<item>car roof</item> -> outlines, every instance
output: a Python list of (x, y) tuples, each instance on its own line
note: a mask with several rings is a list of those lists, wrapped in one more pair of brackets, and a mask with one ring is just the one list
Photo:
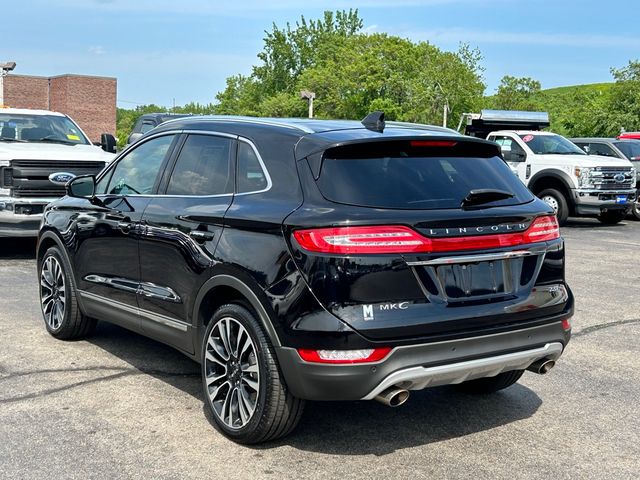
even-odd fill
[(64, 117), (65, 115), (59, 112), (45, 110), (35, 109), (28, 109), (12, 108), (0, 107), (0, 113), (3, 114), (31, 115), (42, 116), (46, 115), (53, 116), (59, 116)]
[[(171, 119), (164, 123), (163, 127), (170, 126), (174, 128), (189, 128), (198, 124), (202, 126), (208, 124), (212, 126), (219, 123), (229, 123), (250, 124), (274, 128), (281, 130), (295, 130), (302, 134), (306, 134), (358, 129), (365, 130), (361, 122), (354, 120), (327, 120), (296, 118), (281, 118), (214, 115), (198, 115), (186, 117)], [(387, 121), (385, 130), (397, 128), (413, 130), (419, 130), (423, 132), (431, 132), (435, 135), (461, 135), (454, 130), (442, 127), (412, 123)]]
[(615, 138), (595, 137), (575, 137), (573, 138), (569, 138), (569, 140), (574, 141), (599, 142), (613, 142), (617, 140)]

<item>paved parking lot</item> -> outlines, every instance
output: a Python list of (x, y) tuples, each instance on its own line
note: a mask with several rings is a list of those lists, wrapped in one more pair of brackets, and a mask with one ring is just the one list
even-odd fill
[(33, 242), (0, 241), (0, 479), (61, 478), (323, 478), (638, 478), (640, 474), (640, 268), (640, 222), (630, 221), (608, 228), (591, 219), (571, 222), (563, 231), (567, 244), (567, 276), (577, 300), (573, 342), (556, 368), (547, 377), (526, 373), (519, 384), (493, 396), (469, 397), (445, 387), (413, 393), (406, 405), (394, 410), (373, 402), (309, 403), (304, 418), (293, 436), (266, 446), (248, 448), (234, 444), (217, 433), (203, 413), (198, 366), (170, 348), (114, 326), (100, 324), (97, 334), (88, 341), (60, 342), (46, 334), (38, 308)]

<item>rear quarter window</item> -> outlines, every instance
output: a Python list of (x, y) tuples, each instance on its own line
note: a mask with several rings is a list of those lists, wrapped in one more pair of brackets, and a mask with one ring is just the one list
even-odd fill
[(448, 147), (416, 146), (408, 142), (385, 142), (353, 145), (326, 150), (324, 155), (317, 185), (325, 198), (334, 202), (367, 207), (401, 209), (440, 209), (459, 208), (463, 199), (474, 189), (496, 189), (511, 192), (515, 197), (483, 204), (484, 207), (521, 204), (533, 200), (533, 196), (498, 155), (495, 148), (482, 143), (458, 142)]

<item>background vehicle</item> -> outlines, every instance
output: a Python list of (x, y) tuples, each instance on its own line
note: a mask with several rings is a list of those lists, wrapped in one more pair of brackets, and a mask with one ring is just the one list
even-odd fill
[[(115, 146), (115, 138), (109, 134), (102, 134), (102, 149), (92, 144), (84, 133), (72, 119), (62, 114), (50, 111), (4, 108), (0, 108), (0, 236), (36, 236), (44, 206), (65, 193), (64, 182), (75, 175), (96, 174), (114, 158)], [(54, 172), (64, 173), (56, 184), (49, 177)]]
[(444, 128), (388, 123), (378, 111), (360, 122), (211, 117), (196, 117), (167, 121), (131, 147), (98, 176), (75, 177), (67, 186), (70, 195), (47, 206), (37, 248), (40, 297), (47, 330), (58, 339), (76, 338), (92, 331), (96, 318), (112, 322), (169, 344), (201, 363), (205, 402), (220, 431), (239, 442), (254, 443), (284, 436), (298, 423), (305, 400), (377, 400), (392, 407), (406, 402), (410, 390), (455, 383), (467, 392), (493, 392), (514, 384), (526, 369), (539, 373), (549, 371), (569, 340), (573, 298), (564, 278), (564, 246), (553, 211), (512, 175), (496, 144), (456, 134)]
[(528, 186), (531, 191), (555, 209), (560, 225), (564, 224), (570, 215), (596, 216), (602, 223), (615, 224), (622, 220), (635, 200), (635, 173), (632, 165), (628, 160), (599, 156), (587, 156), (585, 152), (563, 137), (554, 133), (539, 131), (548, 125), (548, 115), (544, 112), (484, 111), (480, 114), (467, 115), (466, 134), (486, 138), (499, 144), (504, 158), (523, 182)]
[[(570, 140), (577, 145), (590, 155), (598, 155), (616, 158), (621, 158), (629, 160), (635, 168), (636, 174), (636, 180), (635, 185), (636, 189), (640, 189), (640, 140), (635, 140), (630, 137), (628, 139), (620, 137), (616, 139), (608, 138), (577, 138)], [(631, 212), (636, 219), (640, 220), (640, 197), (637, 195), (636, 200), (632, 205)], [(637, 134), (639, 139), (640, 134)]]
[(636, 139), (636, 140), (640, 139), (640, 132), (625, 132), (616, 137), (619, 139)]
[(127, 140), (127, 145), (131, 144), (138, 140), (143, 135), (157, 126), (166, 121), (172, 119), (190, 116), (190, 114), (177, 114), (164, 112), (166, 113), (150, 113), (141, 115), (136, 122), (132, 131)]

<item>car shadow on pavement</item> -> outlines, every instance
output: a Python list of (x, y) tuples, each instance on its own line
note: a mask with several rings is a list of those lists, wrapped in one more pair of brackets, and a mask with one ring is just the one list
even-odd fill
[[(543, 402), (536, 393), (518, 384), (503, 391), (490, 395), (470, 395), (459, 392), (454, 387), (440, 387), (414, 392), (404, 406), (396, 408), (387, 407), (374, 401), (342, 402), (308, 402), (300, 424), (292, 434), (281, 440), (253, 447), (258, 450), (288, 445), (301, 450), (337, 455), (359, 455), (364, 454), (383, 455), (402, 449), (441, 441), (491, 429), (532, 416)], [(87, 340), (124, 361), (141, 374), (152, 376), (203, 401), (199, 365), (175, 350), (160, 343), (111, 324), (100, 322), (96, 334)], [(215, 421), (203, 404), (203, 412), (213, 427)]]
[(36, 255), (36, 238), (0, 238), (0, 259), (33, 259)]
[(517, 384), (503, 391), (488, 395), (476, 395), (464, 394), (451, 387), (439, 387), (413, 392), (407, 402), (401, 407), (391, 408), (374, 401), (346, 402), (309, 402), (299, 425), (290, 437), (282, 439), (278, 444), (285, 444), (301, 450), (334, 455), (372, 455), (381, 456), (403, 449), (442, 441), (488, 430), (532, 416), (543, 403), (537, 394), (526, 387)]
[(569, 218), (566, 224), (561, 228), (578, 229), (588, 229), (611, 228), (617, 229), (618, 227), (623, 229), (627, 227), (629, 223), (633, 223), (635, 221), (629, 218), (628, 218), (616, 224), (605, 224), (594, 218), (584, 217), (586, 218)]

